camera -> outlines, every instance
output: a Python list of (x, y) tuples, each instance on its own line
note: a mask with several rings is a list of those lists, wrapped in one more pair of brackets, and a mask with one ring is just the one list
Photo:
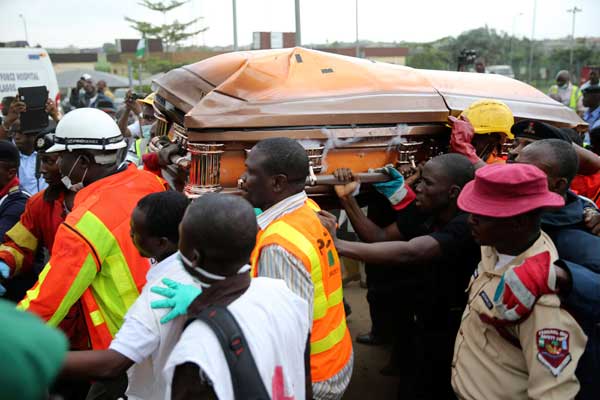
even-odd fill
[(474, 63), (477, 57), (477, 51), (472, 49), (462, 49), (458, 57), (458, 64), (461, 65), (466, 65)]
[(143, 99), (147, 96), (143, 93), (138, 93), (134, 92), (130, 94), (129, 99), (134, 100)]

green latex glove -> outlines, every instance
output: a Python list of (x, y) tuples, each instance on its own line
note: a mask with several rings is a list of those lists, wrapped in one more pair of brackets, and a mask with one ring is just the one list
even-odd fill
[(201, 288), (191, 285), (185, 285), (171, 280), (167, 278), (163, 278), (162, 283), (168, 287), (155, 286), (151, 287), (151, 292), (161, 295), (168, 299), (158, 300), (151, 302), (151, 309), (166, 308), (171, 308), (171, 311), (160, 320), (161, 324), (165, 324), (177, 317), (186, 314), (189, 306), (202, 292)]
[(255, 215), (258, 216), (261, 214), (262, 214), (263, 211), (259, 208), (254, 208)]

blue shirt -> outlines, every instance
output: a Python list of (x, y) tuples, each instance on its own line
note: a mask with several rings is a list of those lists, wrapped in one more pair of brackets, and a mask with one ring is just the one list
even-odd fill
[(18, 174), (21, 187), (31, 195), (33, 195), (49, 186), (41, 176), (38, 180), (35, 175), (36, 169), (37, 152), (34, 151), (30, 156), (20, 153), (20, 164)]
[(600, 106), (591, 112), (588, 109), (584, 114), (584, 115), (583, 119), (588, 123), (590, 132), (594, 127), (600, 126)]

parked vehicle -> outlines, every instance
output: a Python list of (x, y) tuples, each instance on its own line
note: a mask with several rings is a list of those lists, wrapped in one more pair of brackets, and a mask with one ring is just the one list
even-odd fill
[(55, 100), (56, 104), (60, 106), (60, 94), (55, 72), (48, 54), (43, 48), (0, 48), (0, 98), (7, 96), (16, 96), (18, 87), (46, 86), (49, 92), (49, 97)]
[(488, 73), (501, 75), (514, 79), (515, 76), (512, 67), (509, 65), (492, 65), (490, 66), (486, 66), (486, 70)]

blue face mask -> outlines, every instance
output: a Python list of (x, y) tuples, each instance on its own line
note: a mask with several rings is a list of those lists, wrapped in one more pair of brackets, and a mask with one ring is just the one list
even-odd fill
[(152, 125), (144, 125), (142, 126), (141, 127), (142, 133), (142, 137), (145, 138), (150, 138), (151, 134), (151, 129)]

